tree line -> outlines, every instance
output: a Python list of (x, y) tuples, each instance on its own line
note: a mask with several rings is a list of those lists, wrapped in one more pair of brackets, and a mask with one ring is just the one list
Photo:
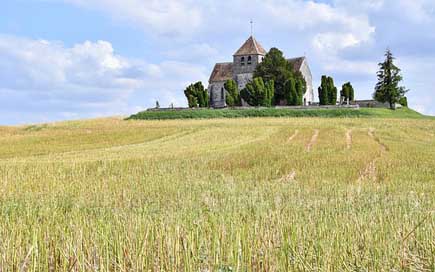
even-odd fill
[[(306, 91), (306, 82), (302, 74), (298, 71), (294, 71), (291, 63), (287, 61), (282, 52), (276, 48), (272, 48), (266, 55), (263, 60), (256, 68), (253, 76), (253, 80), (247, 83), (246, 87), (239, 91), (237, 84), (232, 78), (224, 83), (226, 105), (232, 107), (242, 106), (242, 100), (251, 106), (255, 106), (270, 107), (278, 105), (298, 106), (303, 104), (303, 98)], [(374, 99), (382, 103), (389, 103), (390, 108), (394, 109), (397, 102), (407, 107), (407, 100), (405, 96), (407, 89), (398, 85), (402, 80), (401, 71), (394, 63), (394, 58), (390, 50), (386, 50), (385, 61), (379, 64), (380, 71), (377, 74), (378, 79), (373, 96)], [(205, 108), (209, 107), (210, 100), (208, 91), (203, 86), (201, 82), (197, 82), (188, 86), (184, 92), (190, 108), (198, 107)], [(318, 89), (319, 105), (337, 105), (338, 90), (334, 83), (334, 78), (324, 75), (321, 78), (321, 83)], [(340, 103), (346, 104), (355, 100), (355, 92), (351, 82), (343, 83), (340, 93)]]

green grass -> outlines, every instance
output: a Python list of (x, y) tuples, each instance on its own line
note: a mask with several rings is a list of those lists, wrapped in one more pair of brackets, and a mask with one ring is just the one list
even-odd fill
[(313, 117), (336, 118), (366, 117), (385, 118), (424, 118), (426, 117), (417, 112), (407, 108), (404, 108), (393, 111), (388, 109), (370, 109), (366, 108), (358, 109), (285, 109), (263, 108), (259, 109), (252, 108), (254, 109), (205, 109), (162, 111), (143, 111), (129, 117), (130, 120), (157, 120), (180, 119), (201, 119), (224, 118), (236, 118), (259, 117)]
[(50, 124), (30, 127), (0, 127), (0, 270), (5, 271), (319, 271), (435, 271), (435, 121), (430, 119), (330, 118), (251, 118), (200, 120), (127, 121), (113, 118)]

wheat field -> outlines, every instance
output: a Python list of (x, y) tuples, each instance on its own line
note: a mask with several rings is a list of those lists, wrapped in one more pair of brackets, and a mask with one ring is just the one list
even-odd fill
[(435, 121), (414, 119), (324, 118), (275, 119), (271, 118), (157, 121), (125, 121), (119, 118), (101, 119), (19, 127), (0, 127), (0, 271), (435, 271)]

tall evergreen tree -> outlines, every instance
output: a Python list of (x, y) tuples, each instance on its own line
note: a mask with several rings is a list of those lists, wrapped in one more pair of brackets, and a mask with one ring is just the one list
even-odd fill
[(328, 105), (328, 92), (329, 88), (328, 83), (328, 77), (325, 75), (323, 75), (321, 79), (321, 85), (318, 89), (319, 99), (319, 104), (322, 105)]
[(354, 101), (354, 89), (351, 83), (350, 82), (346, 82), (348, 83), (343, 84), (342, 88), (340, 92), (340, 96), (343, 102), (346, 103), (347, 103), (347, 100), (352, 101)]
[(382, 103), (389, 103), (390, 109), (395, 109), (395, 104), (399, 102), (404, 96), (407, 91), (404, 87), (398, 85), (402, 80), (401, 71), (394, 63), (394, 59), (393, 55), (388, 48), (385, 55), (385, 61), (379, 64), (380, 69), (377, 74), (378, 82), (375, 87), (375, 91), (373, 95), (374, 99)]
[(209, 97), (208, 92), (203, 86), (201, 82), (197, 82), (197, 83), (189, 85), (185, 90), (184, 92), (186, 97), (188, 101), (189, 107), (193, 108), (196, 107), (209, 107)]
[(295, 105), (297, 98), (296, 84), (296, 80), (292, 77), (290, 77), (286, 82), (284, 86), (284, 92), (285, 96), (284, 97), (287, 103), (287, 105), (291, 105), (289, 106)]
[(235, 81), (231, 79), (232, 80), (228, 80), (224, 85), (225, 90), (227, 91), (226, 100), (226, 105), (230, 107), (241, 106), (241, 98), (238, 90), (238, 86), (236, 82)]
[(263, 103), (263, 105), (267, 107), (271, 107), (273, 104), (274, 97), (275, 93), (275, 85), (273, 80), (270, 80), (265, 83), (265, 97)]
[(306, 83), (305, 79), (301, 76), (296, 79), (296, 88), (297, 98), (295, 102), (295, 105), (303, 105), (303, 97), (306, 91)]
[(275, 88), (274, 103), (277, 104), (282, 100), (286, 99), (287, 94), (286, 91), (286, 87), (285, 85), (289, 78), (293, 77), (295, 79), (302, 75), (295, 75), (292, 65), (286, 59), (283, 54), (280, 50), (276, 48), (272, 48), (266, 55), (261, 63), (257, 65), (256, 69), (254, 73), (254, 78), (261, 77), (264, 81), (268, 81), (273, 80), (274, 82)]
[(240, 93), (241, 97), (251, 106), (263, 106), (267, 107), (272, 105), (272, 100), (275, 92), (273, 80), (270, 80), (265, 83), (261, 77), (253, 78), (253, 81), (248, 83), (244, 89)]
[(335, 87), (333, 78), (332, 77), (328, 77), (328, 97), (328, 104), (331, 105), (336, 105), (337, 103), (337, 95), (338, 89)]
[(318, 88), (320, 105), (336, 105), (337, 99), (337, 94), (338, 90), (337, 89), (334, 85), (334, 81), (332, 77), (330, 77), (323, 75), (321, 81), (321, 86)]

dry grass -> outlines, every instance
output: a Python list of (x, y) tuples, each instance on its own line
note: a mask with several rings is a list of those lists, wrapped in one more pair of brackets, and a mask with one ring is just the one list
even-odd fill
[(124, 121), (117, 119), (105, 119), (23, 127), (0, 127), (0, 269), (4, 271), (317, 271), (435, 271), (435, 155), (435, 122), (431, 120), (330, 119), (302, 118), (298, 119), (260, 119), (173, 121)]

